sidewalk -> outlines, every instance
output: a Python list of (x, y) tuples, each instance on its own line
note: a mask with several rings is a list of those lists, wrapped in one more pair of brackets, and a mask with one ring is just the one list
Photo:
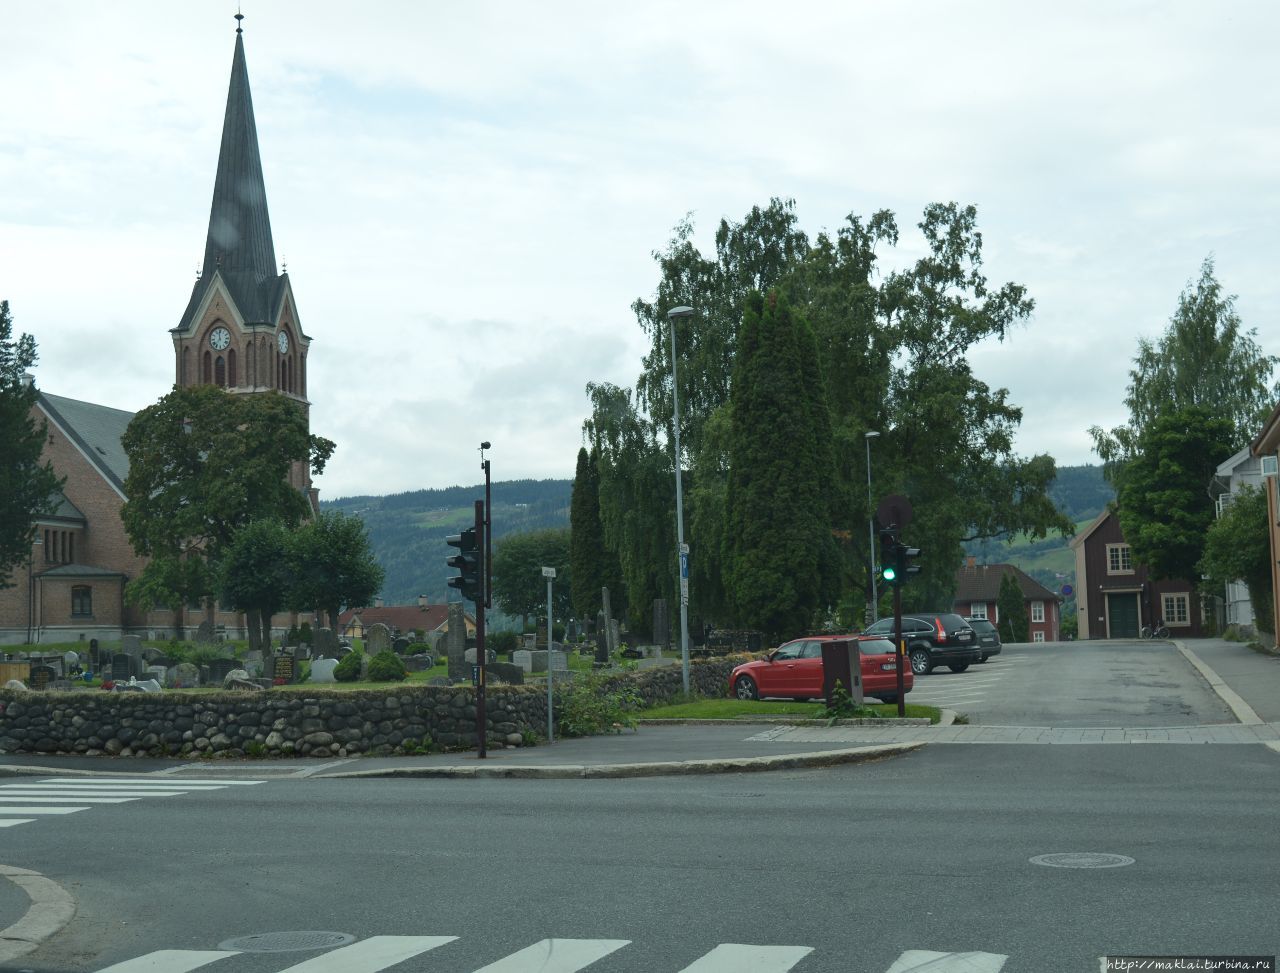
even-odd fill
[(1176, 642), (1204, 663), (1266, 723), (1280, 723), (1280, 656), (1264, 654), (1251, 650), (1245, 644), (1218, 639), (1199, 639)]

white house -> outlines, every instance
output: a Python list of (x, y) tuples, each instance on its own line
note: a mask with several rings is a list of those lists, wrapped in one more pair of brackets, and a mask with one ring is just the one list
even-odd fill
[[(1224, 511), (1245, 486), (1260, 490), (1264, 487), (1264, 458), (1253, 456), (1250, 447), (1245, 447), (1222, 463), (1217, 469), (1209, 489), (1215, 500), (1217, 516), (1221, 517)], [(1247, 587), (1242, 581), (1227, 583), (1225, 591), (1225, 625), (1253, 626), (1254, 614)], [(1268, 475), (1274, 475), (1274, 457), (1266, 457), (1272, 460)]]

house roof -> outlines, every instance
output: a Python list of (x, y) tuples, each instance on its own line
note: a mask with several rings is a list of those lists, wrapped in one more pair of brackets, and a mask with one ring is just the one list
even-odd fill
[(1252, 452), (1258, 456), (1275, 452), (1280, 444), (1280, 404), (1276, 405), (1263, 425), (1261, 430), (1250, 445)]
[(68, 522), (83, 526), (87, 524), (87, 518), (63, 493), (59, 492), (52, 497), (55, 502), (55, 509), (50, 515), (36, 518), (36, 523)]
[(128, 458), (122, 445), (122, 438), (134, 414), (123, 410), (39, 392), (38, 402), (52, 421), (64, 431), (78, 448), (114, 487), (122, 493), (129, 468)]
[(1110, 507), (1104, 509), (1086, 529), (1080, 532), (1070, 541), (1068, 546), (1073, 549), (1082, 545), (1114, 512)]
[(37, 572), (37, 576), (46, 578), (53, 577), (87, 578), (92, 577), (127, 577), (121, 572), (99, 567), (72, 563), (59, 565), (41, 572)]
[(1062, 601), (1061, 597), (1048, 589), (1014, 565), (1001, 563), (986, 565), (964, 565), (957, 570), (957, 586), (954, 598), (955, 602), (997, 601), (1003, 577), (1007, 574), (1014, 575), (1025, 600), (1045, 601), (1050, 600)]
[[(381, 623), (402, 632), (411, 632), (419, 628), (429, 632), (445, 627), (448, 620), (448, 604), (434, 604), (425, 606), (414, 605), (400, 606), (368, 607), (346, 610), (339, 617), (339, 629), (345, 629), (355, 616), (359, 616), (362, 623), (366, 626)], [(469, 613), (465, 613), (468, 619), (474, 621)]]

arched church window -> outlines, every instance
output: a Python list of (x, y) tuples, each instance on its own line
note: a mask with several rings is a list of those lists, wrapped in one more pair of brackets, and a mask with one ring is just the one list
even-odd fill
[(282, 359), (279, 364), (278, 388), (282, 391), (286, 389), (285, 379), (286, 377), (286, 362)]
[(232, 388), (237, 387), (237, 361), (235, 349), (229, 349), (227, 359), (227, 385)]
[(226, 366), (223, 356), (219, 355), (216, 359), (215, 364), (215, 383), (219, 386), (225, 387), (226, 383)]
[(212, 379), (212, 366), (211, 353), (207, 351), (203, 352), (202, 371), (202, 383), (207, 384), (211, 383)]

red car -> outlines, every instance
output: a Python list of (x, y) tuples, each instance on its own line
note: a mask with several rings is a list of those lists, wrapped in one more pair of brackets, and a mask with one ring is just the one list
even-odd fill
[[(864, 697), (873, 697), (885, 702), (897, 702), (897, 661), (892, 640), (877, 636), (826, 635), (806, 637), (783, 644), (762, 659), (742, 664), (735, 668), (729, 678), (729, 693), (744, 701), (766, 697), (783, 697), (801, 700), (823, 697), (823, 669), (821, 646), (823, 642), (853, 638), (858, 641), (861, 654), (863, 690)], [(904, 671), (903, 691), (908, 692), (913, 688), (914, 674), (908, 665)]]

